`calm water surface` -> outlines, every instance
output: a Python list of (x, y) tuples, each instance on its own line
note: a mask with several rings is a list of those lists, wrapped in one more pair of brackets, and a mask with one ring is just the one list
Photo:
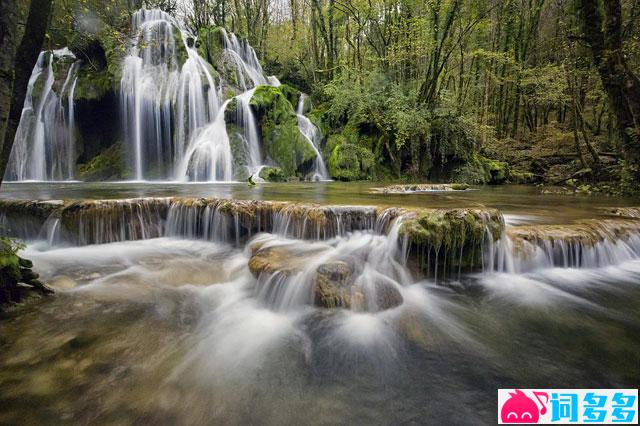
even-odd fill
[(484, 186), (465, 191), (403, 194), (377, 194), (373, 189), (385, 185), (381, 183), (367, 182), (346, 183), (342, 182), (266, 183), (251, 187), (244, 183), (173, 183), (163, 182), (63, 183), (34, 182), (30, 183), (5, 183), (0, 191), (0, 198), (37, 199), (102, 199), (173, 196), (188, 197), (213, 197), (233, 199), (255, 199), (351, 205), (369, 205), (430, 208), (445, 207), (466, 207), (483, 206), (499, 208), (504, 214), (521, 216), (523, 221), (528, 217), (535, 221), (566, 223), (576, 219), (601, 216), (601, 207), (628, 206), (640, 206), (640, 198), (622, 198), (599, 195), (590, 196), (541, 194), (542, 188), (520, 185)]

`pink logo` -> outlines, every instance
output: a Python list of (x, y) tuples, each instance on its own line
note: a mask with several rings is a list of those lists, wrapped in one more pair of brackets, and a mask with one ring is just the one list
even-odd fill
[[(549, 399), (548, 394), (544, 392), (533, 392), (534, 396), (540, 405), (540, 410), (535, 401), (525, 395), (521, 390), (516, 389), (515, 392), (509, 392), (510, 397), (503, 405), (501, 411), (501, 421), (504, 423), (538, 423), (539, 417), (547, 412), (546, 405)], [(542, 396), (545, 399), (544, 404), (541, 400)]]

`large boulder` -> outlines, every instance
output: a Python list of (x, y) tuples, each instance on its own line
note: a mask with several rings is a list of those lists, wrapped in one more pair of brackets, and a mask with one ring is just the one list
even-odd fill
[(301, 133), (298, 127), (297, 116), (292, 105), (279, 87), (265, 86), (259, 86), (255, 91), (250, 103), (258, 121), (261, 134), (263, 151), (276, 165), (280, 167), (287, 176), (292, 176), (298, 174), (303, 175), (311, 169), (313, 161), (316, 157), (315, 152)]

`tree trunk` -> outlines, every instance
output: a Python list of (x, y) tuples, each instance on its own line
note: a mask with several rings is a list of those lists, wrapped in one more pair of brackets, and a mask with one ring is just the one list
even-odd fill
[(604, 28), (598, 0), (581, 0), (581, 11), (582, 25), (585, 36), (591, 47), (593, 58), (608, 97), (610, 107), (616, 116), (618, 127), (622, 137), (622, 148), (626, 161), (640, 167), (640, 82), (627, 65), (622, 46), (622, 25), (621, 6), (619, 0), (607, 0), (603, 2), (605, 14)]
[(16, 45), (16, 34), (17, 26), (16, 5), (15, 0), (0, 0), (0, 142), (4, 141), (4, 137), (7, 125), (11, 103), (11, 97), (13, 89), (14, 75), (14, 68)]
[(15, 77), (13, 86), (9, 116), (4, 137), (4, 141), (0, 155), (0, 184), (1, 184), (7, 165), (20, 119), (25, 99), (29, 79), (33, 68), (36, 62), (43, 44), (51, 13), (51, 0), (32, 0), (30, 6), (23, 36), (20, 44), (17, 49), (15, 57)]

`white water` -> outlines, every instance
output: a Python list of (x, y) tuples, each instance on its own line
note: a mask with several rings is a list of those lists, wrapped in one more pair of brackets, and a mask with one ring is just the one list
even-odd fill
[[(217, 112), (218, 100), (214, 82), (209, 69), (193, 49), (188, 47), (186, 41), (188, 34), (180, 29), (174, 18), (159, 10), (149, 10), (141, 9), (132, 16), (133, 36), (129, 53), (124, 61), (120, 90), (122, 116), (125, 139), (129, 148), (134, 176), (138, 180), (153, 178), (159, 179), (171, 177), (173, 164), (182, 159), (186, 143), (198, 130), (211, 121)], [(181, 47), (187, 52), (188, 59), (180, 69), (178, 51)], [(176, 31), (181, 33), (183, 46), (176, 46)], [(176, 124), (175, 146), (171, 126), (174, 119)], [(174, 110), (173, 105), (179, 106)]]
[[(66, 48), (58, 50), (41, 52), (29, 80), (25, 101), (19, 125), (16, 134), (6, 173), (7, 180), (14, 181), (34, 180), (41, 181), (53, 181), (70, 180), (74, 178), (76, 149), (75, 146), (75, 107), (73, 98), (77, 79), (78, 62), (72, 62), (58, 94), (54, 88), (56, 80), (53, 64), (54, 60), (75, 60), (75, 56)], [(38, 82), (42, 84), (40, 95), (34, 99), (34, 88)]]
[[(125, 127), (125, 139), (129, 146), (135, 180), (162, 179), (170, 178), (185, 181), (232, 181), (237, 170), (233, 170), (233, 161), (224, 115), (228, 102), (223, 102), (222, 81), (213, 77), (212, 68), (186, 40), (195, 38), (176, 19), (160, 10), (142, 10), (134, 14), (131, 25), (135, 33), (128, 56), (124, 59), (121, 86), (121, 105)], [(262, 164), (258, 126), (249, 104), (255, 87), (259, 85), (279, 85), (278, 79), (265, 76), (253, 48), (245, 41), (223, 30), (225, 51), (234, 60), (238, 85), (242, 93), (236, 96), (238, 123), (242, 127), (249, 161), (248, 173), (255, 173)], [(178, 53), (182, 49), (186, 51), (188, 60), (180, 67)], [(175, 45), (179, 33), (182, 45)]]
[[(260, 181), (257, 175), (264, 165), (258, 124), (249, 104), (257, 85), (280, 86), (278, 78), (265, 76), (254, 49), (247, 42), (223, 30), (225, 52), (234, 62), (238, 89), (242, 91), (236, 98), (238, 125), (242, 127), (247, 159), (246, 170), (235, 170), (224, 115), (226, 105), (221, 89), (226, 83), (216, 76), (213, 67), (203, 59), (189, 41), (196, 38), (170, 15), (162, 11), (142, 9), (133, 14), (131, 22), (132, 34), (128, 53), (123, 61), (120, 85), (120, 111), (128, 164), (134, 180), (233, 181), (235, 176), (254, 175), (254, 181)], [(7, 173), (8, 180), (73, 180), (75, 165), (75, 106), (73, 100), (77, 80), (76, 75), (80, 64), (76, 63), (70, 68), (59, 95), (55, 90), (56, 82), (51, 57), (74, 57), (67, 48), (51, 53), (42, 53), (32, 73), (21, 121)], [(304, 118), (301, 130), (310, 142), (315, 137), (312, 124)], [(33, 88), (42, 82), (42, 95), (33, 99)], [(181, 65), (181, 53), (187, 57)]]
[(301, 93), (297, 108), (297, 118), (300, 131), (316, 154), (316, 158), (314, 161), (314, 171), (311, 180), (315, 181), (320, 180), (328, 180), (329, 177), (327, 169), (319, 149), (321, 137), (319, 130), (304, 114), (305, 95)]
[(517, 274), (540, 270), (556, 268), (593, 269), (602, 268), (623, 263), (629, 261), (640, 259), (640, 234), (632, 234), (626, 237), (622, 235), (615, 240), (605, 239), (594, 243), (544, 240), (535, 242), (523, 241), (518, 242), (524, 247), (515, 249), (515, 243), (506, 232), (495, 244), (489, 244), (485, 251), (485, 269), (490, 272)]
[(236, 97), (237, 105), (237, 123), (242, 126), (244, 133), (244, 140), (247, 145), (247, 150), (249, 157), (248, 171), (250, 175), (259, 175), (259, 170), (262, 164), (262, 157), (260, 147), (260, 137), (258, 131), (258, 125), (250, 105), (250, 102), (256, 88), (247, 91)]

